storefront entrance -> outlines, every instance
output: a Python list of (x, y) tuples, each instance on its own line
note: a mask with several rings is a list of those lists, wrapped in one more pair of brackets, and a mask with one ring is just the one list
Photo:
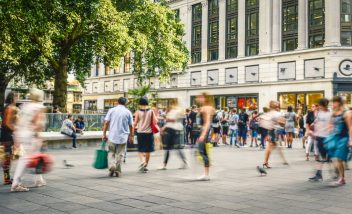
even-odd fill
[[(212, 96), (214, 100), (214, 107), (219, 107), (223, 110), (226, 106), (227, 107), (231, 109), (235, 108), (240, 109), (244, 108), (250, 111), (256, 110), (258, 107), (258, 95), (256, 94), (251, 94), (249, 95), (214, 95)], [(196, 105), (196, 103), (195, 96), (191, 96), (191, 105)]]
[(289, 105), (293, 107), (295, 112), (304, 114), (314, 103), (318, 103), (320, 99), (324, 97), (324, 92), (286, 92), (288, 93), (282, 92), (284, 93), (278, 93), (279, 103), (280, 101), (280, 107), (282, 111), (286, 111)]

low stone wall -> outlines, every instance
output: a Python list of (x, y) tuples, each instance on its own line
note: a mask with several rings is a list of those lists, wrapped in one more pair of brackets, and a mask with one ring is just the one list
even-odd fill
[[(48, 149), (67, 149), (72, 148), (72, 138), (60, 133), (61, 132), (43, 132), (39, 134), (43, 140), (44, 147)], [(102, 141), (102, 136), (103, 132), (101, 131), (88, 131), (81, 135), (77, 134), (77, 147), (99, 147), (99, 146)], [(128, 144), (128, 151), (136, 151), (137, 149), (137, 142), (133, 143), (135, 144)]]

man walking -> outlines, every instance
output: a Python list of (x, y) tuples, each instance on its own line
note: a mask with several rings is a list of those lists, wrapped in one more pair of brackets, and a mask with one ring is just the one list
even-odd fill
[[(115, 175), (117, 177), (121, 176), (121, 165), (122, 159), (124, 155), (127, 144), (126, 142), (133, 143), (134, 130), (132, 129), (133, 119), (132, 114), (125, 106), (127, 102), (127, 99), (123, 97), (118, 98), (118, 106), (110, 109), (106, 115), (103, 130), (103, 140), (108, 140), (109, 144), (108, 149), (109, 147), (109, 153), (111, 153), (109, 156), (109, 174), (111, 177)], [(106, 133), (109, 127), (109, 134), (107, 138)]]

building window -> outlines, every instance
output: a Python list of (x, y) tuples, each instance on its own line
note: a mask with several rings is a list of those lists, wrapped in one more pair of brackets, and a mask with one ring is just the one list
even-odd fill
[(81, 102), (82, 100), (82, 93), (74, 92), (73, 94), (74, 98), (74, 102)]
[(226, 59), (235, 58), (237, 57), (238, 37), (238, 0), (226, 0)]
[(250, 56), (257, 55), (259, 52), (259, 0), (246, 0), (246, 56)]
[(107, 99), (105, 100), (104, 101), (104, 112), (106, 112), (111, 108), (112, 108), (118, 105), (118, 100), (116, 99)]
[(282, 5), (282, 51), (290, 51), (295, 50), (298, 46), (298, 0), (283, 0)]
[(341, 45), (344, 46), (352, 46), (352, 0), (341, 0)]
[(199, 63), (201, 60), (201, 42), (202, 32), (201, 34), (202, 28), (202, 5), (203, 4), (199, 3), (192, 6), (192, 31), (191, 50), (191, 62), (194, 63)]
[(180, 9), (176, 9), (175, 12), (175, 18), (178, 20), (180, 20)]
[(85, 100), (84, 103), (84, 110), (95, 111), (97, 110), (97, 100)]
[(131, 64), (131, 57), (130, 53), (127, 53), (125, 57), (124, 58), (124, 73), (128, 73), (130, 72)]
[(308, 8), (309, 14), (308, 19), (309, 19), (308, 23), (309, 23), (308, 29), (309, 39), (309, 48), (313, 48), (322, 47), (324, 43), (325, 37), (325, 11), (324, 0), (309, 0), (309, 6), (308, 4), (309, 10)]
[(95, 75), (96, 77), (99, 76), (99, 60), (97, 57), (95, 65)]
[(219, 39), (219, 9), (218, 0), (208, 0), (208, 61), (211, 61), (218, 60)]

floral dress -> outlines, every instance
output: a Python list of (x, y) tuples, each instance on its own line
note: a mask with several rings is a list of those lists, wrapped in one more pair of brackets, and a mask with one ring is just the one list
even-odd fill
[(332, 117), (334, 128), (332, 134), (329, 135), (325, 141), (325, 147), (328, 153), (329, 158), (333, 158), (344, 161), (347, 161), (347, 157), (349, 152), (349, 136), (348, 127), (345, 120), (344, 119), (344, 113), (340, 114), (341, 115), (335, 115)]

